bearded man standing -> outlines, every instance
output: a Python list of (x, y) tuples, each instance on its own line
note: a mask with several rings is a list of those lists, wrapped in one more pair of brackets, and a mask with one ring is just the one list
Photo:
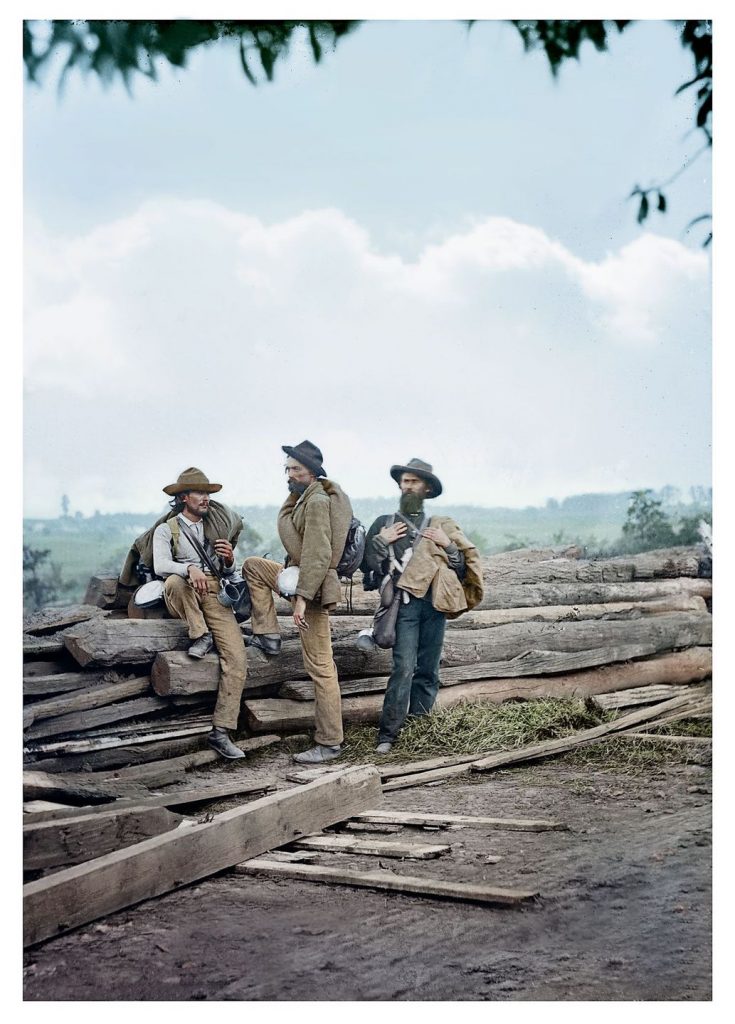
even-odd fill
[(389, 472), (401, 490), (398, 513), (377, 517), (366, 537), (365, 562), (369, 570), (384, 575), (391, 572), (400, 594), (392, 668), (383, 704), (376, 751), (387, 754), (395, 742), (407, 716), (427, 715), (435, 703), (440, 684), (439, 667), (447, 618), (454, 618), (478, 604), (483, 596), (482, 568), (479, 553), (453, 519), (443, 516), (427, 516), (423, 503), (442, 494), (442, 484), (428, 463), (414, 457), (405, 465), (393, 465)]
[(218, 599), (220, 582), (197, 547), (197, 542), (224, 578), (235, 573), (234, 545), (242, 527), (241, 517), (219, 502), (210, 510), (210, 494), (220, 491), (223, 485), (213, 483), (195, 466), (181, 472), (177, 481), (163, 488), (164, 492), (172, 497), (172, 512), (154, 528), (152, 544), (153, 569), (156, 575), (164, 578), (164, 599), (169, 612), (187, 623), (191, 644), (187, 652), (191, 658), (202, 659), (215, 645), (220, 658), (221, 675), (213, 718), (213, 727), (207, 738), (207, 744), (225, 758), (234, 760), (246, 756), (229, 738), (228, 730), (236, 730), (246, 673), (246, 656), (243, 637), (231, 607), (223, 606)]
[[(297, 569), (297, 581), (290, 591), (294, 619), (301, 640), (304, 666), (315, 685), (315, 747), (293, 756), (295, 761), (306, 764), (318, 764), (339, 757), (343, 737), (340, 688), (332, 651), (329, 614), (341, 596), (336, 568), (343, 553), (352, 517), (351, 502), (339, 485), (327, 478), (321, 451), (311, 441), (305, 440), (296, 446), (281, 446), (287, 457), (285, 466), (289, 493), (278, 514), (278, 533), (286, 551), (288, 570)], [(273, 594), (281, 593), (278, 578), (285, 565), (268, 559), (251, 557), (244, 560), (243, 571), (251, 593), (253, 634), (245, 642), (271, 656), (279, 655), (281, 640)]]

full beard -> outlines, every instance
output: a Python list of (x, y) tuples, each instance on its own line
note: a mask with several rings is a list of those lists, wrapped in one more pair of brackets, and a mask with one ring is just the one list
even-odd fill
[(400, 498), (399, 507), (399, 511), (405, 515), (417, 515), (423, 511), (423, 498), (416, 494), (412, 493), (403, 493)]
[(305, 491), (308, 485), (305, 483), (299, 483), (293, 480), (289, 480), (288, 485), (288, 489), (290, 493), (295, 494), (302, 495)]

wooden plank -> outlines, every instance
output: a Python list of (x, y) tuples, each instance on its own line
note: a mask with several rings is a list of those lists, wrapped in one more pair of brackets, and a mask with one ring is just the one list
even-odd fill
[(23, 657), (38, 657), (63, 653), (65, 650), (64, 641), (60, 634), (47, 637), (35, 637), (28, 634), (24, 634), (23, 639)]
[(55, 633), (69, 626), (98, 617), (105, 617), (110, 613), (92, 604), (77, 604), (59, 607), (44, 608), (23, 617), (23, 632), (33, 636), (41, 636), (51, 633)]
[(706, 746), (712, 746), (712, 737), (659, 734), (650, 733), (634, 730), (629, 733), (625, 733), (614, 738), (629, 741), (657, 741), (674, 744), (690, 744)]
[(181, 815), (173, 813), (163, 807), (151, 807), (131, 812), (108, 811), (89, 816), (60, 818), (49, 821), (23, 825), (23, 866), (25, 871), (42, 870), (81, 863), (175, 828), (183, 819)]
[(67, 649), (82, 667), (109, 667), (118, 664), (151, 664), (159, 651), (183, 650), (191, 644), (185, 623), (178, 620), (155, 620), (145, 621), (106, 618), (102, 620), (92, 620), (64, 631), (64, 642)]
[(31, 945), (113, 912), (200, 879), (344, 819), (382, 801), (378, 773), (374, 768), (347, 769), (337, 776), (268, 796), (220, 814), (209, 821), (161, 835), (31, 883), (24, 886), (24, 945)]
[(119, 813), (155, 807), (166, 807), (171, 808), (204, 803), (232, 796), (240, 796), (271, 791), (277, 787), (276, 780), (270, 776), (257, 779), (230, 780), (218, 783), (204, 782), (196, 785), (178, 786), (172, 790), (152, 795), (142, 795), (135, 798), (123, 799), (94, 806), (67, 807), (30, 814), (25, 819), (32, 822), (56, 820), (61, 817), (86, 817), (109, 811), (115, 811)]
[(363, 839), (346, 836), (324, 836), (308, 836), (292, 844), (298, 849), (330, 853), (334, 852), (394, 858), (418, 859), (420, 860), (433, 859), (449, 852), (452, 846), (446, 844), (431, 844), (409, 843), (372, 839)]
[(24, 710), (24, 714), (28, 712), (33, 715), (32, 722), (100, 707), (142, 694), (150, 692), (150, 676), (141, 676), (130, 679), (122, 679), (104, 684), (98, 684), (75, 690), (71, 695), (59, 696), (36, 702)]
[(80, 732), (105, 724), (116, 723), (129, 718), (138, 718), (167, 709), (168, 702), (156, 696), (151, 696), (107, 705), (102, 707), (46, 719), (33, 725), (27, 730), (25, 738), (29, 741), (50, 736)]
[(24, 747), (24, 752), (32, 754), (39, 753), (81, 753), (89, 751), (118, 748), (130, 745), (138, 745), (183, 737), (200, 736), (210, 731), (211, 721), (171, 728), (166, 731), (156, 732), (146, 735), (134, 733), (118, 736), (112, 735), (93, 737), (83, 740), (68, 740), (34, 744)]
[(423, 827), (429, 825), (442, 827), (454, 825), (473, 826), (496, 830), (525, 831), (535, 832), (568, 829), (567, 825), (553, 820), (535, 819), (505, 819), (481, 816), (431, 813), (395, 810), (375, 810), (354, 815), (349, 821), (356, 822), (373, 823)]
[(98, 685), (103, 681), (103, 674), (90, 672), (71, 672), (59, 671), (51, 674), (23, 675), (23, 697), (40, 697), (76, 691)]
[(339, 868), (304, 864), (280, 863), (271, 859), (256, 858), (237, 865), (234, 870), (238, 873), (243, 874), (297, 879), (322, 883), (353, 886), (433, 897), (445, 898), (496, 905), (518, 905), (538, 897), (538, 891), (499, 888), (480, 883), (469, 883), (394, 874), (389, 871), (376, 870), (368, 872), (346, 871)]

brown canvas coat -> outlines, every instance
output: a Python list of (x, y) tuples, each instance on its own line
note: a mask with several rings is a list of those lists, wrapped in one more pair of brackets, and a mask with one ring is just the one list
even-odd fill
[[(218, 539), (226, 539), (235, 547), (243, 526), (242, 517), (227, 506), (210, 498), (208, 515), (204, 520), (204, 535), (213, 543)], [(153, 544), (153, 535), (157, 526), (175, 517), (176, 513), (169, 510), (147, 530), (136, 539), (126, 557), (124, 565), (119, 577), (119, 582), (124, 586), (137, 586), (140, 582), (135, 570), (138, 560), (152, 568), (153, 562), (152, 552)]]
[(279, 511), (278, 520), (278, 532), (291, 564), (299, 566), (299, 581), (296, 594), (330, 609), (340, 600), (341, 590), (336, 569), (343, 553), (352, 516), (352, 508), (348, 497), (336, 483), (325, 478), (317, 478), (301, 496), (290, 494)]
[(483, 582), (481, 557), (477, 549), (468, 539), (457, 524), (449, 517), (435, 516), (430, 519), (431, 528), (441, 528), (464, 555), (466, 566), (465, 576), (462, 581), (448, 565), (448, 558), (443, 548), (423, 536), (414, 546), (412, 556), (398, 581), (397, 586), (417, 597), (424, 597), (430, 588), (433, 607), (451, 619), (455, 618), (479, 604), (483, 596)]

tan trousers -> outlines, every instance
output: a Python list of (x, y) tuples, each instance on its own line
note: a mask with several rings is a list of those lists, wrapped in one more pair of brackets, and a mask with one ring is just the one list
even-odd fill
[[(341, 701), (337, 670), (332, 651), (329, 613), (315, 602), (306, 601), (305, 620), (310, 628), (300, 631), (304, 666), (315, 685), (315, 743), (333, 746), (341, 744), (343, 740)], [(277, 575), (283, 568), (282, 564), (263, 558), (251, 557), (244, 560), (243, 571), (249, 586), (252, 602), (252, 628), (254, 634), (278, 634), (280, 630), (274, 602)]]
[(164, 585), (164, 600), (171, 614), (186, 621), (190, 639), (195, 640), (207, 632), (211, 632), (219, 654), (221, 672), (217, 699), (213, 716), (213, 726), (230, 729), (236, 729), (240, 708), (240, 703), (246, 676), (246, 656), (243, 637), (232, 610), (220, 604), (216, 596), (219, 590), (219, 582), (215, 577), (208, 578), (208, 594), (199, 596), (189, 581), (178, 575), (172, 575), (166, 578)]

